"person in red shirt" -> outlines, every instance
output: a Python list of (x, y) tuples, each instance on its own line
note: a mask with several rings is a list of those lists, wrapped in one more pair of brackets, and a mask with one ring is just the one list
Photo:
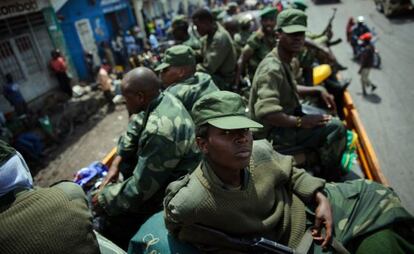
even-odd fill
[(64, 58), (61, 54), (59, 50), (60, 49), (56, 49), (51, 52), (52, 59), (50, 61), (50, 67), (56, 76), (57, 79), (60, 87), (63, 92), (69, 95), (69, 97), (72, 97), (72, 93), (71, 80), (67, 73), (67, 66), (66, 62)]

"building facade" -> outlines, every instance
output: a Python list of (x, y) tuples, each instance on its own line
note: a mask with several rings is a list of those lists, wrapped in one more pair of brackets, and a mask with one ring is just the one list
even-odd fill
[(99, 48), (102, 42), (109, 42), (119, 31), (123, 34), (125, 30), (130, 29), (136, 24), (136, 20), (133, 14), (133, 10), (128, 0), (84, 0), (80, 1), (74, 0), (56, 2), (55, 7), (56, 13), (65, 36), (68, 48), (78, 75), (80, 79), (85, 79), (88, 74), (85, 59), (85, 52), (93, 52), (95, 65), (99, 65), (100, 61), (99, 54)]
[[(0, 76), (1, 83), (4, 84), (4, 75), (11, 74), (16, 82), (20, 85), (20, 89), (26, 101), (33, 101), (52, 89), (57, 86), (57, 82), (49, 70), (48, 63), (50, 59), (50, 52), (55, 48), (59, 48), (65, 53), (65, 42), (54, 12), (53, 8), (48, 0), (2, 0), (0, 3)], [(12, 111), (12, 108), (4, 97), (0, 95), (0, 112), (7, 112)]]

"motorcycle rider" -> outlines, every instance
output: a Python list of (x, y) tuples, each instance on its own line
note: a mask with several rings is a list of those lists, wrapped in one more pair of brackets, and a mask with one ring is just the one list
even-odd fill
[(357, 57), (358, 53), (358, 40), (361, 35), (371, 32), (367, 25), (366, 25), (364, 16), (358, 16), (357, 18), (357, 22), (352, 29), (351, 45), (353, 50), (354, 57)]

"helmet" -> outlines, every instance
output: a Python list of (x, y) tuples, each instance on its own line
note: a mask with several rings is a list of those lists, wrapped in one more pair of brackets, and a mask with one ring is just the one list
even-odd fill
[(365, 20), (364, 16), (358, 16), (357, 18), (357, 22), (360, 23), (364, 23), (365, 21)]

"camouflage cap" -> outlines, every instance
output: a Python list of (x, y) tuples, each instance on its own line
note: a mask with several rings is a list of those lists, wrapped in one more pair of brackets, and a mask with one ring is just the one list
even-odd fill
[(195, 53), (191, 47), (184, 45), (177, 45), (167, 49), (164, 54), (164, 56), (162, 62), (159, 66), (155, 68), (155, 71), (159, 71), (163, 69), (167, 68), (171, 66), (181, 66), (194, 65), (196, 64)]
[(284, 33), (288, 33), (305, 32), (307, 29), (307, 16), (303, 11), (296, 9), (284, 9), (277, 17), (277, 29), (281, 29)]
[(264, 8), (264, 9), (260, 11), (260, 15), (258, 15), (262, 18), (276, 18), (277, 14), (277, 9), (275, 8), (269, 7), (268, 7)]
[(207, 123), (221, 129), (233, 129), (256, 128), (262, 128), (262, 125), (248, 118), (246, 114), (246, 108), (242, 99), (241, 96), (235, 93), (226, 91), (215, 91), (217, 92), (210, 93), (200, 98), (194, 105), (192, 109), (192, 117), (196, 126), (200, 126)]

